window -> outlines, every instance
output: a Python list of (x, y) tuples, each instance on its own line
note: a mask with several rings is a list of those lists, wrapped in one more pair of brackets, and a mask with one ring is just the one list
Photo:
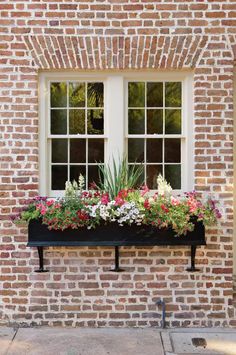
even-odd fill
[(104, 163), (104, 86), (103, 82), (70, 81), (61, 81), (59, 82), (50, 82), (50, 124), (48, 137), (51, 154), (49, 173), (50, 179), (50, 189), (53, 191), (64, 190), (65, 181), (70, 180), (70, 181), (77, 180), (81, 173), (86, 179), (86, 188), (91, 183), (98, 180), (98, 162)]
[(159, 174), (163, 175), (171, 184), (174, 189), (181, 189), (181, 144), (182, 122), (182, 82), (156, 82), (150, 81), (130, 82), (128, 84), (128, 161), (129, 165), (135, 163), (144, 165), (144, 179), (150, 189), (157, 189), (157, 183), (156, 181)]
[(156, 178), (160, 172), (171, 184), (174, 189), (178, 191), (192, 189), (193, 174), (192, 159), (193, 155), (192, 132), (192, 77), (187, 73), (121, 73), (84, 74), (79, 73), (45, 73), (40, 75), (40, 193), (49, 196), (59, 196), (63, 194), (64, 187), (67, 180), (78, 180), (79, 174), (83, 174), (86, 180), (86, 187), (98, 179), (98, 163), (110, 162), (111, 156), (117, 158), (126, 153), (128, 160), (128, 166), (143, 164), (143, 178), (150, 189), (156, 190)]

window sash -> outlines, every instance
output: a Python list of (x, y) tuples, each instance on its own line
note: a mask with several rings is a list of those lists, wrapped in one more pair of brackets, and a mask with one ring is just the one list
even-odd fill
[(39, 105), (40, 125), (39, 129), (40, 135), (39, 148), (40, 152), (39, 161), (39, 170), (40, 194), (54, 197), (63, 195), (63, 191), (50, 191), (49, 178), (49, 166), (50, 140), (54, 138), (59, 138), (59, 135), (52, 135), (49, 131), (49, 97), (48, 86), (50, 81), (85, 82), (100, 81), (104, 81), (104, 135), (77, 135), (72, 134), (66, 135), (60, 135), (60, 138), (89, 138), (100, 138), (104, 139), (104, 162), (110, 163), (112, 156), (116, 159), (124, 154), (126, 150), (128, 138), (143, 138), (143, 135), (129, 135), (127, 130), (128, 126), (128, 122), (126, 113), (128, 100), (126, 85), (128, 81), (178, 81), (182, 81), (182, 131), (181, 135), (172, 135), (146, 134), (145, 138), (153, 139), (158, 138), (181, 138), (182, 190), (192, 190), (194, 184), (193, 173), (193, 90), (193, 75), (189, 72), (139, 72), (134, 72), (106, 72), (108, 73), (78, 72), (76, 79), (74, 72), (48, 73), (40, 73), (39, 87), (40, 97)]

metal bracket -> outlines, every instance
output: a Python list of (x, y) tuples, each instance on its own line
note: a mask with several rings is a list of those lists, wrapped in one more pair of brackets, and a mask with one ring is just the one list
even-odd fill
[(115, 268), (110, 270), (110, 271), (115, 272), (122, 272), (126, 270), (120, 268), (119, 265), (119, 246), (115, 246)]
[(196, 272), (201, 270), (196, 268), (195, 267), (195, 259), (197, 246), (193, 245), (191, 245), (191, 267), (186, 269), (188, 272)]
[(40, 273), (47, 272), (50, 270), (45, 270), (44, 267), (43, 251), (43, 246), (38, 246), (40, 247), (37, 247), (39, 258), (39, 269), (37, 270), (35, 270), (35, 272)]

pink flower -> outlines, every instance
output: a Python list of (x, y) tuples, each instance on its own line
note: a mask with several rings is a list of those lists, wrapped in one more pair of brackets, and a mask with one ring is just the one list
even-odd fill
[(172, 196), (171, 199), (171, 204), (174, 206), (178, 206), (180, 203), (180, 201)]
[(40, 211), (41, 215), (45, 215), (47, 211), (46, 206), (43, 204), (41, 203), (36, 205), (36, 209)]
[(116, 197), (115, 200), (115, 205), (122, 206), (125, 202), (122, 198), (118, 197)]
[(109, 200), (109, 195), (110, 194), (106, 193), (104, 194), (103, 194), (101, 198), (101, 202), (103, 205), (107, 205), (109, 203), (110, 199)]
[(198, 206), (198, 201), (193, 198), (190, 198), (187, 202), (187, 203), (189, 207), (189, 211), (192, 213), (193, 213), (197, 210)]
[(143, 185), (141, 188), (141, 196), (143, 196), (150, 191), (148, 187), (146, 186), (148, 185)]
[(50, 207), (51, 206), (55, 203), (54, 202), (53, 200), (48, 200), (47, 202), (46, 200), (46, 205)]

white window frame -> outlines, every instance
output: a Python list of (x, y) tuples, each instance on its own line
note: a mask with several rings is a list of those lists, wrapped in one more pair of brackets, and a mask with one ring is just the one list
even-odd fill
[[(125, 153), (127, 139), (128, 135), (127, 102), (127, 85), (128, 81), (182, 81), (182, 134), (175, 137), (181, 138), (181, 190), (175, 190), (177, 193), (192, 190), (194, 185), (193, 162), (193, 93), (193, 73), (185, 71), (178, 72), (156, 71), (137, 71), (133, 72), (127, 71), (105, 71), (98, 73), (82, 71), (70, 72), (44, 72), (39, 74), (39, 191), (40, 195), (55, 197), (62, 196), (64, 191), (50, 191), (50, 170), (49, 172), (50, 145), (48, 139), (50, 115), (49, 108), (49, 100), (50, 96), (49, 85), (50, 81), (85, 81), (87, 80), (104, 82), (104, 133), (103, 137), (105, 141), (104, 154), (104, 159), (105, 163), (110, 161), (113, 156), (116, 160)], [(173, 138), (175, 135), (168, 135), (168, 138)], [(155, 135), (157, 138), (161, 135)]]

